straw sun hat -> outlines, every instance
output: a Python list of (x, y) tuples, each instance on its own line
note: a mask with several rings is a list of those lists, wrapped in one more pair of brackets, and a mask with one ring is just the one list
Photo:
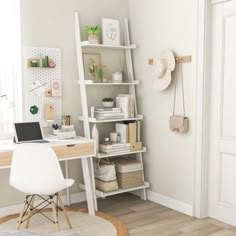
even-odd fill
[(155, 65), (154, 74), (155, 78), (153, 82), (153, 89), (158, 91), (162, 91), (166, 89), (170, 84), (172, 79), (171, 77), (171, 73), (175, 68), (175, 57), (172, 51), (168, 49), (165, 49), (155, 61)]

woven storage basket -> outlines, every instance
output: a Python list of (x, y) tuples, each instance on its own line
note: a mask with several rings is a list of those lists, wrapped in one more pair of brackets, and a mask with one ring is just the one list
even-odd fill
[(104, 192), (109, 192), (113, 191), (118, 190), (118, 185), (117, 180), (111, 181), (102, 181), (98, 179), (95, 179), (95, 181), (96, 189), (100, 190)]
[(140, 186), (144, 184), (143, 169), (143, 163), (139, 161), (131, 159), (126, 158), (122, 158), (120, 159), (116, 159), (115, 161), (116, 165), (117, 177), (119, 188), (125, 189), (126, 188), (130, 188)]

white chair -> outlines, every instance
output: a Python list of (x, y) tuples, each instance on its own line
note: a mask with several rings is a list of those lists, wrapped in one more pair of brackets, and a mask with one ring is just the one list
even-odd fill
[[(10, 177), (10, 185), (18, 190), (27, 194), (25, 199), (23, 208), (19, 216), (17, 224), (17, 229), (19, 229), (21, 224), (26, 221), (26, 229), (29, 225), (30, 219), (34, 214), (39, 213), (43, 214), (45, 216), (41, 210), (50, 205), (51, 205), (53, 213), (54, 221), (50, 219), (56, 226), (57, 231), (60, 231), (58, 220), (58, 209), (59, 207), (54, 200), (55, 197), (58, 203), (59, 200), (60, 208), (64, 214), (70, 229), (72, 228), (71, 224), (62, 201), (58, 192), (73, 185), (74, 181), (73, 179), (64, 179), (56, 154), (48, 144), (39, 144), (31, 143), (29, 144), (18, 144), (13, 154)], [(34, 202), (36, 196), (40, 197), (43, 201), (43, 203), (39, 204), (35, 207)], [(39, 210), (35, 208), (42, 206), (44, 202), (48, 204)], [(40, 195), (47, 195), (46, 199)]]

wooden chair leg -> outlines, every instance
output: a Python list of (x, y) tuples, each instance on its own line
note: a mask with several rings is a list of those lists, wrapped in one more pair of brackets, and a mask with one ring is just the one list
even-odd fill
[(59, 201), (59, 203), (63, 211), (64, 215), (65, 218), (68, 224), (70, 230), (71, 228), (72, 230), (72, 226), (70, 220), (68, 216), (65, 208), (62, 200), (59, 193), (57, 193), (57, 197)]
[(21, 223), (24, 213), (25, 210), (27, 206), (28, 202), (27, 198), (28, 200), (27, 196), (24, 201), (24, 204), (19, 216), (17, 224), (17, 227), (16, 227), (18, 231), (20, 229)]
[(57, 212), (53, 197), (51, 195), (50, 200), (52, 207), (54, 219), (56, 227), (56, 229), (59, 233), (60, 229), (58, 219)]
[(31, 218), (30, 217), (32, 213), (33, 209), (33, 207), (35, 199), (35, 195), (33, 195), (29, 203), (30, 204), (29, 211), (28, 216), (27, 214), (28, 219), (26, 225), (26, 229), (30, 228), (29, 227), (30, 220)]

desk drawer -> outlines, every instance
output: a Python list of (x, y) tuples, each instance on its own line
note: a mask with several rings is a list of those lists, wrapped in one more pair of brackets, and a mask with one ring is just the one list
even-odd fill
[(12, 154), (14, 154), (10, 151), (11, 152), (0, 152), (0, 167), (10, 166), (11, 164), (12, 158)]
[(56, 154), (59, 160), (60, 159), (73, 157), (84, 156), (90, 156), (94, 155), (94, 143), (85, 143), (83, 144), (72, 145), (66, 146), (56, 146), (52, 147)]
[[(83, 143), (85, 144), (80, 144), (69, 146), (55, 146), (51, 148), (55, 151), (55, 152), (58, 158), (59, 159), (70, 158), (84, 156), (93, 156), (94, 154), (94, 143)], [(12, 157), (13, 152), (9, 151), (11, 152), (0, 152), (0, 168), (2, 167), (6, 167), (11, 165)]]

